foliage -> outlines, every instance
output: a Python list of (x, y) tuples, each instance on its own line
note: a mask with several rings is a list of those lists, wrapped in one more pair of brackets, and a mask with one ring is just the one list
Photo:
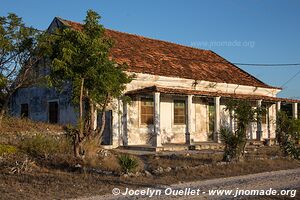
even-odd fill
[(276, 138), (283, 152), (286, 156), (289, 156), (295, 159), (300, 159), (300, 149), (299, 145), (300, 137), (300, 119), (295, 119), (289, 118), (285, 112), (280, 112), (277, 114), (276, 133)]
[(0, 144), (0, 156), (2, 156), (6, 154), (12, 154), (17, 152), (17, 148), (15, 146), (4, 144)]
[(40, 33), (34, 29), (25, 25), (22, 21), (22, 19), (15, 14), (10, 13), (5, 17), (0, 17), (0, 85), (0, 94), (1, 120), (7, 108), (9, 97), (19, 88), (28, 85), (33, 84), (36, 80), (29, 76), (33, 71), (32, 69), (36, 64), (38, 60), (36, 49), (40, 35)]
[[(78, 148), (80, 147), (83, 141), (95, 137), (100, 140), (104, 127), (105, 123), (102, 123), (102, 127), (96, 131), (93, 130), (93, 114), (96, 106), (104, 113), (106, 106), (110, 103), (113, 98), (119, 98), (125, 88), (126, 84), (130, 82), (131, 78), (124, 71), (126, 64), (116, 64), (113, 60), (109, 58), (109, 50), (113, 45), (113, 41), (105, 35), (103, 26), (99, 24), (100, 17), (96, 12), (89, 10), (82, 26), (82, 30), (76, 30), (69, 27), (58, 29), (55, 34), (51, 34), (44, 46), (52, 63), (51, 68), (51, 73), (49, 77), (49, 84), (62, 89), (68, 83), (72, 86), (73, 104), (79, 106), (79, 131), (75, 135), (75, 155), (79, 156)], [(105, 116), (103, 113), (101, 121), (105, 121)], [(84, 121), (84, 112), (86, 115)]]
[(36, 157), (40, 157), (47, 158), (50, 156), (49, 155), (61, 153), (63, 154), (69, 152), (70, 152), (71, 146), (69, 141), (65, 138), (55, 138), (54, 136), (50, 136), (39, 134), (36, 135), (31, 137), (28, 137), (23, 140), (20, 145), (20, 149), (24, 151), (30, 155)]
[(237, 129), (233, 132), (227, 127), (221, 127), (220, 132), (221, 137), (224, 142), (225, 146), (223, 160), (226, 161), (238, 160), (244, 156), (244, 151), (247, 141), (246, 135), (249, 124), (257, 120), (255, 116), (258, 116), (265, 111), (261, 109), (256, 109), (252, 108), (250, 102), (242, 100), (232, 100), (227, 102), (225, 110), (229, 112), (231, 119), (234, 119), (237, 123)]
[(238, 134), (234, 134), (229, 128), (225, 127), (221, 127), (220, 132), (221, 137), (225, 144), (223, 159), (225, 161), (230, 161), (235, 158), (238, 158), (241, 150), (240, 148), (242, 145), (244, 141), (242, 135)]
[(123, 172), (126, 173), (132, 172), (134, 169), (138, 167), (138, 163), (137, 159), (126, 154), (123, 154), (118, 157), (119, 164), (122, 169)]

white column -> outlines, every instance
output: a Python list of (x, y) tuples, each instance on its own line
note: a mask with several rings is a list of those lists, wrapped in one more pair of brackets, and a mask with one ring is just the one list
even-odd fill
[(268, 106), (266, 107), (267, 111), (266, 109), (267, 114), (266, 112), (267, 116), (267, 120), (266, 118), (267, 121), (267, 125), (268, 137), (269, 140), (271, 137), (270, 122), (270, 112), (271, 106)]
[(276, 112), (279, 112), (281, 108), (281, 102), (279, 101), (280, 102), (276, 102)]
[(193, 95), (188, 95), (186, 99), (187, 111), (186, 109), (187, 117), (186, 133), (185, 136), (186, 140), (186, 144), (191, 144), (191, 140), (190, 135), (192, 131), (191, 132), (192, 124), (192, 101)]
[(124, 101), (123, 102), (123, 108), (122, 123), (122, 137), (123, 145), (126, 146), (128, 145), (128, 126), (127, 122), (128, 122), (127, 118), (128, 112), (128, 103)]
[(235, 121), (234, 117), (234, 113), (235, 115), (234, 110), (228, 112), (232, 112), (230, 114), (230, 130), (233, 132), (235, 132), (235, 124), (234, 119)]
[(123, 110), (120, 109), (123, 107), (123, 103), (120, 98), (119, 100), (118, 98), (118, 145), (121, 146), (122, 146), (122, 139), (123, 133), (122, 122), (123, 114)]
[[(261, 114), (258, 114), (257, 119), (257, 129), (256, 136), (256, 140), (259, 140), (260, 142), (262, 135), (262, 118)], [(256, 105), (257, 103), (257, 109), (260, 109), (262, 106), (262, 100), (257, 100)]]
[(214, 139), (216, 142), (220, 142), (219, 132), (220, 128), (220, 97), (214, 97), (214, 101), (215, 113), (214, 130)]
[(298, 103), (294, 103), (292, 104), (293, 118), (296, 119), (298, 118)]
[(161, 142), (160, 125), (160, 94), (159, 92), (155, 92), (154, 95), (154, 137), (154, 146), (156, 147), (160, 147), (162, 146)]

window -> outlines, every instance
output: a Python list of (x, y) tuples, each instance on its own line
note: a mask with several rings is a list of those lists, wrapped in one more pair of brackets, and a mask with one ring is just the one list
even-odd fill
[(24, 118), (22, 117), (27, 118), (29, 117), (29, 110), (27, 102), (26, 104), (21, 104), (21, 117)]
[(263, 111), (261, 115), (261, 118), (262, 124), (267, 124), (267, 119), (268, 107), (266, 106), (262, 106)]
[(49, 122), (52, 123), (58, 123), (58, 102), (54, 101), (55, 102), (49, 102)]
[(154, 112), (154, 106), (153, 99), (147, 98), (141, 98), (141, 124), (148, 125), (149, 125), (153, 124)]
[(185, 106), (185, 101), (183, 100), (175, 100), (174, 103), (174, 124), (185, 124), (186, 122), (185, 117), (186, 119), (185, 115), (186, 113)]
[(262, 124), (266, 124), (267, 122), (267, 113), (262, 113)]

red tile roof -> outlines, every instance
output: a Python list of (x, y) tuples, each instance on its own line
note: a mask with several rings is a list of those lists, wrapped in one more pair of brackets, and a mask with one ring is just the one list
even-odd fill
[(140, 89), (129, 91), (125, 94), (131, 96), (141, 94), (147, 94), (155, 92), (158, 92), (166, 94), (187, 95), (205, 96), (210, 97), (214, 97), (218, 96), (226, 98), (242, 99), (253, 100), (262, 100), (272, 102), (279, 102), (277, 101), (292, 103), (300, 103), (300, 100), (283, 98), (274, 97), (258, 95), (239, 94), (231, 93), (223, 93), (217, 92), (201, 91), (197, 90), (181, 89), (162, 87), (156, 86), (150, 86), (152, 87), (147, 87)]
[[(198, 80), (202, 80), (221, 83), (226, 83), (244, 85), (259, 87), (280, 89), (280, 88), (269, 86), (243, 70), (231, 63), (214, 52), (209, 50), (203, 50), (163, 41), (126, 33), (106, 29), (106, 34), (114, 40), (115, 44), (111, 51), (111, 56), (117, 63), (127, 63), (129, 66), (128, 71), (132, 72), (173, 77), (177, 77)], [(82, 30), (82, 24), (58, 18), (62, 23), (77, 30)]]

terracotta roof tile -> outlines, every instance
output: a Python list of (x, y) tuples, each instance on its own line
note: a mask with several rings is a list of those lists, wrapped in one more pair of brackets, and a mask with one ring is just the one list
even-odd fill
[[(152, 39), (136, 35), (106, 29), (106, 34), (114, 40), (115, 44), (111, 51), (110, 55), (116, 62), (121, 63), (126, 62), (129, 66), (128, 71), (132, 72), (173, 77), (177, 77), (198, 80), (202, 80), (221, 83), (226, 83), (269, 88), (280, 88), (269, 86), (248, 73), (244, 71), (228, 61), (212, 51), (193, 48), (160, 40)], [(66, 20), (59, 19), (66, 25), (70, 26), (77, 30), (82, 30), (82, 24)]]

